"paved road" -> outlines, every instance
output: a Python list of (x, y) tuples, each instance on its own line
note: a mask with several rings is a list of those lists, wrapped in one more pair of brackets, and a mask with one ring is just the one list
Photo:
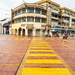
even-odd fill
[(69, 38), (66, 40), (61, 39), (63, 38), (50, 38), (46, 37), (48, 38), (42, 37), (44, 38), (38, 37), (25, 37), (19, 36), (3, 35), (5, 36), (1, 35), (0, 36), (0, 75), (26, 75), (24, 74), (29, 75), (36, 75), (40, 74), (39, 75), (43, 74), (46, 75), (46, 74), (48, 75), (52, 74), (53, 75), (75, 75), (75, 48), (74, 43), (75, 45), (75, 39), (73, 38)]

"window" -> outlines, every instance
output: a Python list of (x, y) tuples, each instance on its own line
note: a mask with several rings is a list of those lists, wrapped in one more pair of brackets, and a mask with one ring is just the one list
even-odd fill
[(66, 25), (69, 26), (69, 24)]
[(34, 22), (34, 18), (27, 18), (27, 22)]
[(42, 19), (42, 23), (46, 23), (46, 19)]
[(36, 13), (40, 14), (40, 10), (35, 10), (35, 14)]
[(52, 6), (52, 10), (53, 9), (58, 11), (58, 7), (54, 6)]
[(19, 15), (21, 12), (21, 10), (19, 10), (18, 13)]
[(51, 22), (52, 25), (54, 25), (54, 22)]
[(54, 9), (58, 11), (58, 7), (54, 7), (56, 8)]
[(34, 9), (29, 9), (28, 8), (27, 13), (34, 13)]
[(57, 21), (56, 23), (55, 21), (55, 25), (58, 25)]
[(17, 20), (14, 20), (14, 23), (17, 23)]
[(64, 13), (68, 15), (69, 15), (69, 12), (65, 10), (64, 9)]
[(52, 9), (54, 9), (54, 6), (52, 6)]
[(26, 10), (22, 10), (22, 13), (26, 13)]
[(66, 26), (66, 23), (63, 24)]
[(35, 22), (40, 22), (40, 18), (35, 18)]
[(52, 11), (52, 17), (54, 17), (54, 13)]
[(21, 22), (21, 19), (18, 19), (17, 22)]
[(42, 14), (45, 15), (46, 15), (46, 11), (42, 11)]
[(64, 10), (64, 13), (66, 13), (66, 10)]
[(22, 18), (22, 22), (26, 22), (26, 18)]
[(16, 17), (17, 13), (16, 11), (14, 15), (15, 15)]
[(71, 15), (75, 17), (75, 14), (73, 14)]

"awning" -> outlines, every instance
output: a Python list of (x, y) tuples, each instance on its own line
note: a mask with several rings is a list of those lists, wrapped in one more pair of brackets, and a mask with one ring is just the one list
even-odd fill
[(61, 30), (54, 30), (54, 32), (61, 32)]
[(61, 30), (57, 29), (59, 30), (54, 29), (56, 30), (50, 30), (53, 32), (61, 32)]

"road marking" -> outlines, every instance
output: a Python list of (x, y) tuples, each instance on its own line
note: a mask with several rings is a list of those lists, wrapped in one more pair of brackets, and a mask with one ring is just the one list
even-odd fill
[(56, 56), (56, 54), (44, 54), (40, 53), (42, 54), (38, 53), (33, 54), (35, 53), (29, 53), (28, 56)]
[(27, 59), (25, 63), (62, 63), (61, 60), (55, 59), (42, 59), (44, 60), (40, 59), (28, 59), (28, 61)]
[(22, 75), (72, 75), (69, 71), (68, 69), (64, 68), (24, 68), (23, 73), (22, 71)]

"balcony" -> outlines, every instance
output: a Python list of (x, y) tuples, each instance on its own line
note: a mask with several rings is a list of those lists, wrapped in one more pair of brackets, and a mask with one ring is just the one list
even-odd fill
[(51, 17), (52, 20), (54, 20), (58, 21), (59, 20), (58, 17)]

